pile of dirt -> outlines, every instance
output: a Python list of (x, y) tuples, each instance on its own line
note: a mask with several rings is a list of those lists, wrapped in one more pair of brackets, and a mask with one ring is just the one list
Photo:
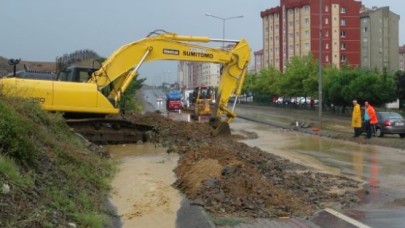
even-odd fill
[(240, 135), (235, 135), (228, 137), (211, 137), (210, 133), (213, 129), (206, 123), (191, 123), (171, 120), (157, 113), (147, 113), (143, 115), (137, 114), (130, 114), (129, 118), (139, 123), (154, 124), (159, 133), (159, 142), (168, 147), (168, 152), (174, 152), (182, 154), (175, 172), (178, 180), (173, 184), (196, 204), (203, 206), (206, 210), (215, 215), (223, 217), (266, 218), (291, 216), (308, 217), (318, 210), (325, 207), (330, 206), (345, 208), (351, 206), (358, 201), (354, 191), (358, 189), (359, 183), (353, 180), (343, 177), (320, 173), (303, 166), (291, 162), (285, 159), (248, 146), (236, 140), (244, 137)]

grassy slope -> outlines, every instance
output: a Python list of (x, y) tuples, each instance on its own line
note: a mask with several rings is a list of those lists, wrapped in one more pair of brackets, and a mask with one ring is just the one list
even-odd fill
[[(71, 132), (59, 115), (43, 112), (38, 105), (25, 101), (0, 97), (0, 227), (66, 227), (69, 222), (74, 222), (80, 227), (101, 227), (108, 222), (108, 216), (109, 212), (104, 204), (109, 190), (109, 184), (115, 165), (109, 160), (102, 157), (100, 153), (91, 152), (78, 137)], [(10, 191), (5, 191), (8, 184)]]

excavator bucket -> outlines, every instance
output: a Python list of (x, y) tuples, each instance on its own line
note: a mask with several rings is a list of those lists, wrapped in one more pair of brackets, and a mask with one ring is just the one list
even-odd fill
[(211, 135), (215, 137), (218, 136), (226, 136), (231, 135), (231, 131), (230, 128), (229, 123), (222, 121), (216, 118), (211, 118), (209, 124), (214, 128), (211, 132)]

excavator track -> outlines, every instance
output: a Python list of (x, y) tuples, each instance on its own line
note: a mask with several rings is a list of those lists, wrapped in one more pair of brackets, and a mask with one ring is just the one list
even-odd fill
[(78, 133), (84, 137), (91, 142), (100, 145), (115, 144), (136, 143), (141, 141), (144, 142), (149, 141), (153, 135), (156, 132), (153, 126), (142, 124), (135, 123), (127, 120), (119, 119), (97, 118), (88, 118), (86, 119), (67, 119), (66, 123), (71, 127)]

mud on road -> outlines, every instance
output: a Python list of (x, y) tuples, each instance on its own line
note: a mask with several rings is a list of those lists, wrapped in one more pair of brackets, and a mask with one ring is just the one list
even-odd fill
[(156, 112), (141, 114), (130, 114), (126, 117), (139, 123), (154, 125), (159, 133), (156, 138), (156, 142), (168, 148), (168, 153), (177, 153), (181, 155), (175, 170), (177, 179), (173, 185), (183, 193), (195, 204), (200, 205), (215, 217), (249, 218), (270, 218), (295, 216), (305, 218), (310, 216), (320, 209), (327, 207), (344, 208), (354, 206), (358, 201), (355, 193), (361, 183), (347, 178), (318, 172), (313, 169), (293, 163), (288, 160), (248, 146), (237, 140), (253, 136), (244, 132), (230, 136), (213, 138), (210, 134), (211, 128), (207, 123), (193, 123), (171, 120)]

